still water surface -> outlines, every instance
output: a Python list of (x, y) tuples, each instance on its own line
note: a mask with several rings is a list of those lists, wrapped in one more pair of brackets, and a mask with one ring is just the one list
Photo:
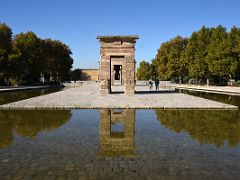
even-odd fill
[(60, 88), (48, 88), (50, 89), (46, 89), (30, 90), (19, 91), (9, 92), (0, 92), (0, 105), (12, 102), (19, 101), (25, 99), (27, 99), (33, 97), (42, 95), (51, 93), (56, 92), (60, 90)]
[(219, 94), (215, 93), (201, 92), (196, 91), (182, 90), (176, 90), (177, 92), (181, 92), (183, 93), (192, 95), (208, 99), (215, 101), (221, 102), (234, 105), (239, 107), (240, 109), (240, 96), (235, 95)]
[(116, 179), (120, 178), (133, 179), (145, 178), (156, 179), (162, 178), (181, 179), (240, 179), (240, 111), (232, 110), (227, 111), (219, 110), (134, 110), (120, 109), (118, 110), (74, 110), (52, 111), (0, 111), (0, 175), (1, 179), (27, 178), (32, 179), (43, 179), (70, 178), (75, 179), (88, 177), (94, 179)]

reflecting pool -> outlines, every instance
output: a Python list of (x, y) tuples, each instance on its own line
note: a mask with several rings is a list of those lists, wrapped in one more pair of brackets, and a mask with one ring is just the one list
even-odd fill
[(239, 107), (240, 109), (240, 96), (227, 94), (221, 94), (205, 92), (194, 91), (186, 90), (176, 90), (177, 92), (181, 92), (183, 93), (192, 95), (200, 97), (207, 99), (214, 100), (212, 101), (217, 101), (225, 103), (234, 105)]
[(0, 179), (82, 179), (88, 178), (95, 179), (147, 179), (201, 179), (239, 179), (240, 165), (240, 111), (182, 110), (157, 110), (106, 109), (102, 110), (27, 111), (0, 111)]
[(46, 94), (52, 93), (60, 90), (60, 88), (47, 88), (49, 89), (44, 89), (30, 90), (26, 90), (10, 92), (0, 92), (0, 105), (12, 102), (18, 101), (29, 98)]

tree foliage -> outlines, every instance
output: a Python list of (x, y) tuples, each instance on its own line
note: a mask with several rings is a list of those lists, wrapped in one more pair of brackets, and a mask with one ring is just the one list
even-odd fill
[[(198, 31), (193, 33), (189, 38), (183, 38), (178, 36), (171, 40), (163, 43), (158, 50), (155, 58), (149, 66), (154, 65), (155, 73), (159, 79), (164, 80), (182, 80), (186, 81), (192, 78), (199, 82), (206, 82), (207, 79), (210, 79), (212, 83), (217, 84), (222, 84), (222, 82), (226, 83), (230, 79), (240, 80), (240, 28), (234, 27), (231, 28), (230, 32), (226, 31), (228, 30), (220, 25), (214, 28), (208, 28), (204, 26)], [(140, 73), (138, 78), (141, 79), (142, 73)], [(139, 67), (138, 71), (142, 69)], [(149, 74), (146, 71), (145, 74)]]
[(189, 75), (190, 77), (194, 77), (198, 79), (204, 78), (207, 74), (208, 76), (208, 65), (206, 59), (207, 54), (208, 56), (208, 47), (210, 43), (210, 30), (204, 26), (199, 30), (201, 31), (197, 32), (194, 32), (188, 40), (188, 44), (185, 51), (183, 55), (183, 57), (188, 63), (188, 67)]
[(187, 72), (187, 64), (184, 58), (182, 58), (182, 55), (185, 50), (187, 44), (187, 40), (188, 39), (178, 36), (169, 41), (162, 44), (153, 62), (153, 63), (156, 67), (157, 74), (158, 74), (160, 79), (167, 80), (173, 78), (178, 78), (182, 79), (185, 75)]
[(72, 66), (73, 61), (70, 55), (71, 53), (72, 55), (70, 48), (61, 42), (59, 41), (48, 39), (44, 40), (43, 41), (43, 54), (45, 62), (44, 65), (45, 65), (43, 71), (44, 75), (47, 80), (51, 80), (48, 78), (52, 77), (54, 80), (58, 80), (62, 81), (65, 80), (69, 80), (70, 76), (70, 70)]
[(209, 70), (212, 75), (229, 78), (233, 78), (235, 75), (237, 68), (238, 64), (237, 59), (235, 59), (232, 55), (232, 49), (231, 45), (230, 36), (226, 29), (227, 28), (225, 28), (221, 26), (216, 27), (218, 28), (213, 28), (211, 34), (210, 44), (208, 48), (207, 62), (209, 67)]
[(64, 81), (70, 79), (70, 70), (72, 66), (73, 60), (70, 55), (72, 54), (70, 48), (66, 45), (61, 42), (56, 40), (46, 39), (42, 39), (38, 38), (36, 34), (32, 32), (22, 33), (16, 35), (12, 39), (12, 32), (10, 28), (5, 24), (0, 24), (0, 84), (8, 81), (14, 82), (17, 84), (30, 84), (39, 83), (40, 78), (45, 78), (45, 82), (56, 81)]
[(81, 76), (81, 70), (79, 69), (75, 69), (71, 71), (71, 80), (75, 81), (80, 80)]
[(12, 53), (10, 57), (11, 65), (12, 69), (14, 69), (13, 74), (13, 78), (14, 76), (17, 80), (17, 81), (21, 83), (24, 82), (29, 83), (38, 81), (40, 77), (40, 73), (42, 69), (43, 64), (43, 60), (41, 50), (41, 40), (32, 32), (28, 32), (26, 33), (21, 33), (15, 36), (13, 40), (13, 55)]
[(9, 68), (8, 63), (8, 58), (12, 50), (12, 31), (7, 25), (3, 23), (2, 25), (0, 22), (0, 84), (2, 79), (2, 82), (4, 79), (8, 77), (8, 72)]
[(138, 68), (137, 72), (136, 76), (137, 74), (137, 79), (140, 80), (147, 80), (151, 79), (151, 64), (149, 62), (145, 61), (141, 61), (140, 64), (139, 68)]
[(240, 79), (240, 28), (234, 27), (233, 27), (230, 32), (229, 37), (230, 44), (231, 48), (231, 55), (235, 62), (237, 64), (235, 68), (236, 68), (235, 75), (235, 79)]

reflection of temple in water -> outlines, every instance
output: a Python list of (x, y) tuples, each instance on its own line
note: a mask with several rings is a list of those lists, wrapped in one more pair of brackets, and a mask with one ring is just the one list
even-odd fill
[(135, 155), (134, 134), (135, 136), (135, 110), (125, 109), (119, 110), (115, 109), (117, 110), (100, 110), (100, 146), (99, 155), (102, 156), (121, 156), (134, 157)]

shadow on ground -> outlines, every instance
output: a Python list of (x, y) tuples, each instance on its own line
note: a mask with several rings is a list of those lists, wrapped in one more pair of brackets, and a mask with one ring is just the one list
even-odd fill
[[(176, 90), (166, 90), (156, 91), (152, 90), (154, 91), (135, 91), (135, 94), (170, 94), (175, 93), (173, 94), (178, 93), (180, 93), (175, 91)], [(124, 94), (124, 91), (112, 91), (111, 94)]]
[(166, 90), (156, 91), (152, 90), (154, 91), (137, 91), (134, 93), (139, 94), (164, 94), (175, 93), (179, 93), (174, 90)]

